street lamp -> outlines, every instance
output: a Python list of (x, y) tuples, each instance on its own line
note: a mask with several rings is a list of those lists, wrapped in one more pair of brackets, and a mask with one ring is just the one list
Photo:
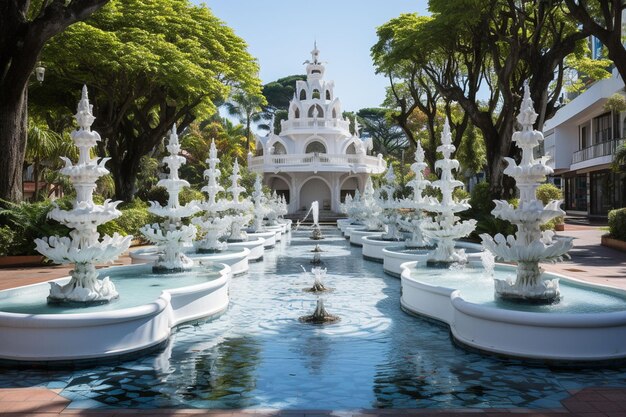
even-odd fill
[(39, 83), (42, 83), (44, 80), (45, 72), (45, 68), (43, 67), (41, 62), (39, 62), (37, 67), (35, 68), (35, 72), (36, 78)]

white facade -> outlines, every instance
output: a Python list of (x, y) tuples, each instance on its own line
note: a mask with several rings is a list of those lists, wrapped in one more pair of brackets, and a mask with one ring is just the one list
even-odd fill
[(616, 70), (611, 77), (597, 82), (584, 92), (559, 110), (554, 117), (546, 122), (544, 128), (545, 152), (553, 158), (549, 163), (554, 169), (556, 175), (561, 177), (561, 182), (565, 197), (565, 208), (569, 214), (575, 214), (591, 216), (606, 216), (608, 210), (626, 205), (626, 178), (622, 175), (614, 173), (609, 169), (615, 150), (623, 144), (626, 137), (626, 112), (612, 112), (604, 108), (607, 99), (616, 93), (624, 94), (624, 83)]
[(264, 174), (264, 182), (268, 187), (287, 198), (289, 213), (293, 213), (303, 209), (308, 209), (313, 201), (318, 201), (321, 209), (338, 212), (340, 204), (348, 193), (353, 194), (356, 189), (362, 190), (368, 175), (382, 173), (386, 167), (381, 155), (375, 156), (366, 155), (371, 149), (371, 139), (360, 139), (358, 131), (353, 135), (349, 130), (350, 122), (342, 117), (341, 101), (334, 95), (334, 82), (323, 79), (325, 67), (319, 60), (319, 51), (316, 46), (312, 52), (312, 61), (306, 61), (307, 80), (296, 82), (296, 91), (289, 107), (288, 119), (281, 122), (281, 134), (275, 134), (272, 130), (268, 136), (256, 138), (257, 156), (249, 155), (248, 167), (251, 171)]

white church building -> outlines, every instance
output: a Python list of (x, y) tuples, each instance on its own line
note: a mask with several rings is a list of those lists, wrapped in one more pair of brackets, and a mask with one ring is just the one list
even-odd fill
[(289, 105), (288, 119), (281, 121), (281, 130), (278, 135), (272, 131), (266, 136), (257, 136), (256, 141), (257, 156), (249, 155), (248, 166), (250, 170), (264, 175), (264, 184), (279, 194), (284, 195), (288, 203), (289, 214), (308, 209), (313, 201), (319, 201), (320, 209), (338, 212), (340, 203), (344, 201), (346, 194), (353, 194), (358, 188), (361, 193), (368, 175), (383, 173), (386, 167), (381, 155), (375, 156), (368, 155), (372, 147), (371, 139), (362, 139), (359, 135), (358, 123), (354, 134), (350, 134), (350, 122), (342, 117), (341, 101), (334, 95), (334, 82), (324, 80), (325, 67), (319, 60), (319, 51), (315, 45), (312, 53), (312, 61), (306, 61), (307, 81), (297, 81), (295, 94)]

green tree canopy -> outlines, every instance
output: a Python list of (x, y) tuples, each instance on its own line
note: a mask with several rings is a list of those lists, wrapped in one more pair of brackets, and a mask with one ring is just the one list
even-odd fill
[(44, 57), (49, 67), (47, 80), (38, 98), (40, 106), (50, 106), (62, 96), (64, 105), (73, 111), (82, 84), (88, 85), (96, 119), (93, 127), (103, 136), (102, 147), (112, 159), (108, 166), (114, 176), (117, 199), (130, 200), (136, 189), (135, 184), (142, 156), (147, 154), (161, 142), (172, 124), (177, 123), (180, 132), (197, 118), (205, 118), (214, 113), (217, 106), (225, 101), (233, 87), (252, 96), (261, 96), (257, 62), (247, 51), (245, 42), (220, 20), (216, 18), (205, 5), (195, 6), (187, 0), (167, 0), (146, 2), (138, 0), (114, 0), (87, 21), (75, 25), (54, 39), (44, 50)]

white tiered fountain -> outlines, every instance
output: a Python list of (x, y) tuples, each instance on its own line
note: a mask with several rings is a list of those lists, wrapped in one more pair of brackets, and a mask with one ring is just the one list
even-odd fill
[(204, 175), (207, 180), (207, 185), (200, 190), (208, 194), (208, 199), (199, 205), (201, 209), (205, 211), (203, 217), (196, 217), (192, 219), (192, 223), (197, 226), (200, 230), (202, 238), (195, 243), (198, 253), (214, 253), (222, 251), (227, 248), (227, 243), (219, 239), (226, 235), (230, 225), (230, 220), (222, 217), (218, 214), (226, 209), (225, 204), (221, 201), (217, 200), (217, 194), (225, 189), (218, 183), (221, 173), (217, 166), (220, 161), (217, 155), (217, 150), (213, 139), (212, 140), (209, 153), (209, 158), (205, 161), (210, 165), (208, 169), (204, 171)]
[(385, 230), (382, 234), (382, 239), (389, 241), (400, 241), (403, 237), (399, 231), (397, 222), (400, 214), (399, 211), (403, 206), (401, 202), (393, 196), (396, 191), (396, 177), (391, 162), (389, 162), (387, 170), (384, 177), (384, 185), (379, 188), (376, 192), (376, 197), (378, 201), (378, 205), (381, 209), (379, 216), (380, 221), (384, 224)]
[(150, 201), (149, 212), (166, 219), (160, 224), (145, 225), (140, 231), (148, 240), (156, 244), (159, 250), (159, 255), (153, 267), (153, 272), (160, 273), (175, 273), (190, 270), (193, 266), (193, 261), (185, 255), (184, 250), (185, 246), (190, 246), (197, 232), (195, 226), (182, 224), (181, 219), (193, 216), (200, 211), (199, 202), (194, 201), (186, 205), (180, 205), (179, 198), (180, 191), (189, 184), (186, 180), (180, 179), (178, 173), (180, 166), (186, 162), (185, 157), (179, 155), (181, 148), (176, 131), (176, 125), (174, 125), (170, 133), (167, 148), (169, 155), (162, 159), (169, 169), (168, 177), (159, 181), (157, 185), (165, 188), (168, 192), (168, 201), (166, 206), (161, 206), (158, 202)]
[(411, 169), (414, 173), (414, 178), (406, 184), (413, 189), (413, 198), (405, 202), (406, 206), (414, 210), (412, 214), (404, 218), (399, 219), (398, 223), (402, 228), (411, 232), (411, 236), (405, 242), (405, 246), (411, 248), (418, 248), (425, 247), (427, 244), (423, 236), (422, 229), (422, 223), (426, 217), (423, 210), (433, 205), (432, 197), (423, 196), (424, 190), (432, 183), (424, 178), (424, 171), (427, 167), (427, 163), (425, 163), (425, 153), (421, 145), (421, 141), (417, 141), (415, 156), (415, 162), (411, 165)]
[(523, 130), (514, 133), (512, 139), (522, 151), (522, 158), (519, 165), (512, 158), (505, 158), (508, 164), (504, 172), (515, 179), (520, 195), (518, 209), (504, 200), (494, 200), (496, 207), (492, 212), (497, 217), (509, 221), (517, 227), (516, 236), (498, 234), (493, 238), (487, 234), (480, 234), (484, 246), (495, 255), (497, 260), (517, 263), (517, 280), (495, 280), (495, 292), (498, 297), (515, 300), (539, 303), (552, 303), (559, 298), (558, 278), (552, 279), (544, 279), (538, 262), (556, 262), (561, 260), (572, 247), (572, 238), (554, 239), (554, 232), (550, 230), (541, 231), (540, 226), (552, 219), (566, 214), (560, 207), (561, 201), (555, 200), (549, 202), (545, 207), (536, 197), (536, 190), (554, 170), (545, 164), (550, 158), (544, 155), (536, 161), (532, 151), (544, 139), (542, 133), (532, 129), (537, 116), (533, 108), (528, 85), (526, 84), (521, 109), (517, 119)]
[(90, 151), (100, 140), (100, 135), (90, 129), (95, 119), (89, 100), (86, 86), (84, 86), (75, 117), (79, 127), (71, 136), (79, 150), (79, 160), (75, 166), (68, 158), (63, 158), (66, 166), (59, 172), (68, 176), (76, 191), (76, 199), (71, 210), (65, 211), (56, 206), (48, 216), (72, 229), (69, 237), (50, 237), (35, 240), (37, 251), (53, 261), (60, 264), (75, 263), (75, 269), (71, 271), (71, 280), (65, 286), (50, 281), (51, 287), (48, 302), (53, 304), (64, 303), (75, 303), (79, 305), (102, 304), (119, 297), (118, 293), (108, 277), (99, 281), (95, 267), (95, 263), (104, 263), (112, 261), (129, 248), (132, 236), (120, 236), (117, 232), (112, 236), (104, 235), (102, 241), (96, 227), (120, 216), (121, 212), (116, 207), (120, 202), (105, 201), (103, 205), (97, 205), (92, 201), (97, 179), (109, 173), (104, 165), (110, 158), (91, 158)]
[(252, 205), (248, 199), (241, 199), (240, 196), (246, 189), (238, 184), (241, 178), (239, 165), (237, 159), (235, 160), (232, 173), (230, 177), (231, 181), (231, 185), (227, 190), (231, 195), (231, 199), (227, 203), (229, 214), (225, 217), (230, 220), (230, 234), (228, 237), (228, 242), (240, 242), (248, 240), (247, 233), (242, 229), (252, 220), (252, 216), (249, 212)]
[(264, 246), (267, 248), (271, 248), (275, 246), (276, 242), (280, 237), (282, 228), (278, 226), (276, 227), (267, 227), (264, 223), (264, 219), (266, 216), (271, 217), (273, 208), (272, 207), (271, 199), (268, 199), (263, 191), (262, 178), (260, 175), (256, 175), (252, 197), (253, 205), (252, 209), (253, 213), (253, 220), (246, 232), (248, 239), (259, 237), (265, 239)]
[(441, 178), (431, 183), (433, 187), (440, 189), (442, 196), (440, 203), (429, 206), (427, 211), (436, 213), (435, 219), (426, 219), (422, 224), (422, 231), (425, 237), (436, 242), (436, 249), (429, 254), (428, 263), (435, 265), (439, 264), (444, 265), (456, 262), (461, 263), (466, 262), (467, 257), (463, 249), (455, 249), (455, 240), (469, 235), (476, 228), (476, 220), (461, 221), (456, 213), (467, 210), (471, 207), (466, 200), (456, 202), (452, 195), (455, 188), (463, 187), (463, 183), (455, 179), (452, 170), (459, 170), (459, 160), (449, 158), (456, 148), (452, 143), (449, 124), (446, 118), (441, 138), (442, 144), (436, 149), (443, 154), (443, 159), (437, 160), (434, 167), (441, 172)]
[(354, 211), (355, 219), (358, 223), (362, 223), (363, 226), (348, 227), (344, 231), (345, 236), (350, 239), (350, 243), (355, 246), (362, 246), (362, 241), (363, 237), (371, 235), (378, 235), (385, 230), (379, 216), (382, 210), (379, 204), (378, 200), (375, 196), (375, 192), (371, 178), (368, 177), (365, 184), (363, 193), (356, 204), (357, 210)]

